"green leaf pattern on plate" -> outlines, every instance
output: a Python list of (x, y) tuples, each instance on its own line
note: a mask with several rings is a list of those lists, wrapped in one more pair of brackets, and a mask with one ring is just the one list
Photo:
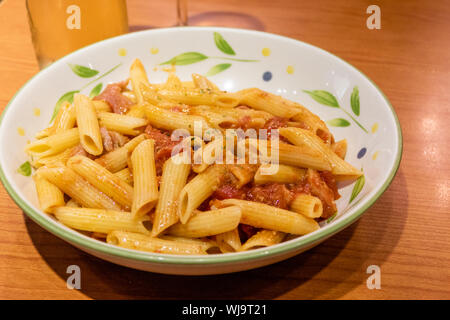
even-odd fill
[(350, 126), (350, 122), (342, 118), (334, 118), (336, 119), (328, 120), (327, 122), (330, 126), (339, 127), (346, 127)]
[(365, 182), (365, 177), (366, 176), (362, 175), (357, 180), (353, 188), (350, 199), (349, 200), (349, 204), (357, 197), (362, 190), (364, 186)]
[(355, 115), (359, 116), (360, 114), (360, 105), (359, 94), (359, 90), (357, 86), (355, 86), (351, 95), (351, 108)]
[(54, 109), (50, 122), (52, 122), (55, 118), (58, 113), (62, 103), (66, 102), (73, 103), (74, 95), (80, 91), (76, 90), (75, 91), (71, 91), (66, 93), (60, 97), (55, 106)]
[(69, 64), (69, 66), (75, 74), (81, 77), (85, 78), (89, 78), (94, 76), (98, 74), (99, 72), (99, 71), (92, 69), (88, 67), (75, 64)]
[(29, 161), (26, 161), (18, 168), (17, 172), (27, 177), (31, 175), (32, 170), (31, 165)]
[(187, 65), (202, 61), (203, 60), (208, 59), (208, 56), (198, 52), (187, 52), (176, 56), (169, 60), (165, 62), (161, 63), (161, 65), (165, 65), (169, 64), (174, 65)]
[[(314, 91), (302, 90), (306, 93), (312, 97), (316, 101), (324, 105), (341, 109), (344, 113), (352, 119), (364, 132), (368, 133), (368, 130), (360, 123), (347, 111), (340, 106), (335, 96), (329, 92), (324, 90), (312, 90)], [(359, 115), (360, 110), (359, 109), (359, 92), (357, 87), (355, 85), (352, 95), (351, 99), (352, 109), (355, 114)], [(350, 125), (349, 121), (344, 119), (340, 118), (338, 119), (334, 119), (327, 122), (331, 125), (342, 127), (346, 127)]]
[[(188, 52), (182, 53), (164, 62), (160, 63), (160, 65), (177, 65), (179, 66), (188, 65), (199, 62), (209, 59), (217, 59), (233, 61), (240, 62), (256, 62), (260, 60), (248, 59), (240, 59), (228, 57), (208, 56), (198, 52)], [(237, 55), (233, 49), (220, 33), (214, 31), (214, 41), (217, 48), (222, 52), (228, 55)], [(213, 66), (206, 74), (206, 76), (211, 76), (216, 74), (222, 72), (231, 67), (231, 63), (224, 63)]]
[(313, 99), (322, 104), (325, 105), (332, 107), (338, 108), (340, 107), (337, 100), (334, 96), (334, 95), (328, 92), (329, 91), (319, 90), (315, 90), (311, 91), (305, 90), (303, 91), (310, 95)]
[(96, 85), (91, 91), (89, 95), (89, 96), (91, 99), (97, 96), (98, 96), (101, 91), (103, 87), (103, 85), (104, 84), (100, 83)]
[(327, 224), (334, 220), (337, 214), (338, 213), (335, 213), (326, 220)]
[(231, 67), (231, 64), (229, 63), (225, 63), (223, 64), (219, 64), (212, 67), (205, 75), (206, 76), (212, 76), (224, 71)]
[(214, 40), (216, 45), (219, 50), (226, 54), (231, 55), (236, 55), (235, 51), (232, 48), (219, 32), (214, 32)]

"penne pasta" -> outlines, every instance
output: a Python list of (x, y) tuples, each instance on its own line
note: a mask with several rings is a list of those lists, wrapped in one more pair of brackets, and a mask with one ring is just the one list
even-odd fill
[(185, 164), (170, 157), (165, 163), (163, 167), (163, 172), (161, 180), (159, 201), (156, 207), (154, 221), (152, 231), (152, 236), (157, 236), (169, 227), (179, 221), (179, 217), (177, 212), (178, 206), (178, 196), (185, 185), (191, 168), (190, 164)]
[(92, 102), (94, 106), (95, 110), (97, 113), (102, 112), (110, 112), (112, 111), (110, 105), (106, 102), (103, 100), (92, 100)]
[(209, 250), (218, 246), (216, 242), (207, 238), (202, 238), (198, 239), (175, 236), (167, 235), (163, 235), (158, 238), (165, 240), (174, 241), (187, 244), (198, 245), (206, 252)]
[[(330, 170), (335, 175), (337, 180), (342, 180), (355, 179), (362, 175), (362, 172), (358, 170), (338, 156), (328, 145), (323, 142), (323, 140), (307, 130), (299, 128), (280, 128), (280, 134), (288, 139), (292, 143), (301, 148), (310, 152), (318, 153), (320, 158), (328, 162), (331, 168), (324, 170)], [(319, 170), (323, 170), (325, 169), (312, 168)]]
[(183, 241), (171, 240), (166, 240), (148, 236), (141, 234), (129, 232), (115, 231), (109, 233), (106, 239), (107, 243), (119, 246), (124, 248), (159, 253), (185, 255), (202, 255), (206, 254), (205, 245), (194, 243), (188, 243)]
[(230, 231), (237, 228), (241, 218), (241, 209), (236, 206), (230, 206), (230, 207), (202, 212), (198, 211), (191, 217), (188, 222), (184, 224), (180, 223), (174, 225), (167, 230), (167, 233), (172, 235), (186, 237), (197, 238), (211, 236)]
[(239, 234), (238, 228), (235, 228), (235, 229), (219, 234), (216, 235), (215, 238), (217, 244), (222, 253), (235, 252), (240, 250), (241, 248), (241, 242)]
[(44, 212), (48, 213), (52, 213), (55, 208), (59, 206), (65, 206), (64, 195), (60, 189), (37, 173), (33, 177), (39, 201), (40, 207)]
[(294, 212), (274, 207), (266, 204), (243, 200), (231, 199), (221, 200), (222, 205), (238, 206), (242, 211), (241, 223), (253, 226), (254, 227), (294, 234), (301, 235), (307, 234), (316, 230), (319, 229), (318, 223), (314, 220)]
[(273, 174), (264, 174), (264, 168), (267, 168), (271, 165), (267, 164), (262, 164), (258, 169), (254, 176), (254, 180), (255, 184), (278, 183), (295, 183), (300, 181), (304, 178), (306, 174), (306, 170), (296, 167), (285, 165), (278, 165), (278, 170)]
[(51, 156), (62, 152), (66, 150), (79, 144), (80, 143), (79, 128), (73, 128), (47, 137), (26, 145), (25, 151), (34, 157), (38, 157), (39, 158)]
[(281, 97), (256, 88), (242, 90), (238, 92), (241, 97), (240, 103), (251, 107), (257, 110), (265, 111), (276, 116), (286, 118), (290, 118), (297, 114), (298, 110), (294, 107), (292, 102)]
[(182, 224), (186, 224), (194, 210), (198, 208), (198, 206), (212, 194), (218, 186), (225, 172), (225, 167), (220, 165), (215, 165), (210, 167), (205, 171), (199, 174), (183, 187), (178, 200), (178, 215)]
[(215, 84), (205, 77), (199, 74), (192, 74), (192, 76), (193, 84), (194, 84), (196, 88), (203, 89), (207, 89), (215, 91), (220, 91), (218, 87)]
[(135, 59), (133, 63), (130, 68), (130, 77), (132, 88), (138, 104), (141, 105), (144, 103), (144, 99), (143, 94), (141, 90), (141, 84), (143, 84), (149, 86), (149, 84), (147, 76), (145, 69), (143, 65), (139, 59)]
[(82, 206), (88, 208), (94, 208), (116, 210), (121, 210), (121, 207), (116, 202), (94, 187), (71, 169), (62, 165), (61, 166), (49, 167), (43, 167), (39, 169), (39, 174), (45, 179), (56, 186), (62, 191), (73, 199)]
[(109, 171), (114, 173), (119, 171), (127, 167), (128, 154), (132, 152), (140, 143), (146, 139), (145, 134), (141, 134), (128, 142), (122, 147), (114, 150), (106, 154), (95, 160), (97, 162), (104, 167)]
[(290, 210), (301, 214), (307, 217), (312, 218), (318, 218), (322, 216), (323, 210), (323, 206), (322, 201), (318, 198), (310, 195), (304, 194), (298, 194), (290, 204)]
[(318, 170), (331, 170), (331, 167), (328, 161), (322, 157), (318, 151), (291, 145), (284, 143), (279, 143), (279, 160), (280, 164), (295, 166), (305, 168), (310, 168)]
[[(167, 81), (160, 83), (150, 83), (142, 62), (138, 58), (132, 62), (127, 79), (105, 89), (101, 94), (104, 100), (93, 100), (79, 93), (75, 94), (73, 104), (62, 102), (51, 126), (35, 134), (38, 140), (27, 144), (25, 149), (36, 172), (33, 177), (40, 206), (42, 210), (55, 216), (60, 222), (97, 240), (125, 248), (157, 253), (189, 255), (198, 254), (235, 253), (276, 244), (317, 230), (320, 223), (337, 211), (338, 187), (335, 181), (356, 179), (363, 174), (344, 160), (347, 149), (347, 140), (336, 141), (323, 121), (300, 104), (257, 88), (251, 88), (232, 93), (223, 91), (206, 77), (199, 74), (192, 74), (192, 81), (182, 81), (175, 72), (175, 65), (163, 70), (168, 72)], [(123, 114), (116, 113), (123, 103), (128, 105)]]
[(149, 123), (146, 119), (113, 113), (107, 112), (99, 112), (98, 117), (99, 125), (109, 130), (115, 131), (122, 134), (136, 136), (143, 132), (143, 127)]
[(103, 145), (96, 113), (94, 106), (91, 100), (86, 96), (79, 94), (75, 94), (74, 99), (74, 103), (76, 111), (76, 115), (77, 123), (79, 129), (80, 139), (81, 144), (85, 150), (89, 153), (93, 155), (100, 155), (103, 151)]
[(237, 95), (232, 93), (227, 93), (220, 91), (215, 91), (207, 89), (188, 88), (184, 87), (178, 90), (162, 89), (158, 90), (158, 94), (164, 98), (164, 99), (173, 100), (183, 104), (192, 105), (216, 105), (220, 107), (227, 108), (233, 108), (239, 104), (239, 99)]
[(73, 128), (74, 127), (76, 122), (76, 118), (75, 107), (69, 103), (65, 101), (61, 106), (58, 114), (54, 121), (52, 134), (56, 134)]
[(274, 245), (282, 242), (286, 234), (282, 232), (277, 231), (265, 230), (261, 230), (254, 235), (245, 242), (241, 247), (239, 251), (244, 251), (261, 247), (266, 247)]
[(49, 156), (39, 157), (35, 158), (33, 162), (32, 163), (34, 167), (38, 168), (42, 166), (50, 166), (56, 164), (61, 164), (65, 165), (67, 161), (70, 157), (73, 149), (74, 147), (67, 149), (57, 154)]
[(117, 177), (124, 181), (130, 185), (133, 185), (133, 176), (129, 168), (125, 168), (113, 174)]
[(133, 188), (127, 183), (93, 160), (81, 155), (77, 155), (68, 159), (67, 166), (72, 169), (92, 185), (122, 206), (126, 210), (130, 210), (133, 200)]
[(140, 143), (134, 150), (131, 156), (134, 190), (132, 208), (132, 214), (137, 219), (150, 212), (156, 204), (158, 197), (158, 183), (156, 177), (156, 173), (154, 153), (154, 140), (148, 139)]
[(203, 117), (191, 115), (187, 115), (183, 113), (179, 112), (174, 112), (169, 110), (154, 106), (150, 105), (145, 105), (145, 112), (148, 120), (151, 125), (157, 128), (168, 130), (176, 130), (183, 129), (189, 131), (189, 133), (194, 134), (194, 130), (196, 122), (201, 125), (203, 131), (207, 130), (209, 127)]
[(347, 151), (347, 141), (348, 140), (344, 139), (331, 144), (331, 148), (335, 154), (336, 153), (341, 159), (345, 159), (345, 158)]
[(79, 230), (107, 234), (116, 231), (121, 231), (134, 232), (144, 234), (149, 234), (149, 230), (145, 229), (144, 222), (148, 221), (148, 217), (137, 220), (133, 218), (130, 212), (86, 208), (66, 207), (63, 206), (55, 208), (54, 212), (55, 216), (59, 221), (72, 228)]

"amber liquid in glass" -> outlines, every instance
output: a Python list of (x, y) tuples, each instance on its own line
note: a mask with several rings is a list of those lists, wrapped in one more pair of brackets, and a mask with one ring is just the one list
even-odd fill
[(127, 15), (126, 0), (26, 0), (29, 19), (33, 42), (40, 67), (43, 68), (52, 62), (69, 53), (87, 45), (98, 41), (128, 32), (128, 20)]

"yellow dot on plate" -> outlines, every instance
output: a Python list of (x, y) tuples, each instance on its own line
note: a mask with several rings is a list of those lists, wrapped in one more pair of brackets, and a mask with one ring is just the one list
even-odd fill
[(375, 160), (377, 159), (379, 152), (380, 151), (376, 151), (372, 156), (372, 159)]
[(25, 135), (25, 131), (24, 128), (20, 127), (19, 128), (18, 126), (17, 131), (20, 136), (24, 136)]
[(372, 127), (371, 129), (372, 133), (373, 133), (377, 132), (378, 128), (378, 123), (375, 123)]
[(292, 66), (288, 66), (286, 70), (287, 73), (289, 74), (293, 74), (294, 72), (294, 67)]
[(124, 48), (120, 48), (118, 51), (119, 56), (123, 56), (122, 57), (127, 55), (127, 50)]
[(33, 114), (36, 116), (40, 116), (41, 111), (40, 110), (39, 108), (34, 108), (33, 110)]
[(271, 50), (268, 48), (263, 48), (262, 51), (262, 55), (266, 57), (270, 55), (271, 54)]
[(152, 53), (150, 54), (156, 54), (160, 51), (159, 50), (158, 48), (151, 48), (150, 52)]

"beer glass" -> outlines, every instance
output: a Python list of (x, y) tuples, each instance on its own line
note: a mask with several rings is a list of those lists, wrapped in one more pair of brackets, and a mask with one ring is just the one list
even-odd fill
[(69, 53), (77, 49), (101, 40), (128, 32), (128, 22), (126, 0), (26, 0), (29, 22), (36, 54), (40, 68), (43, 68), (52, 62)]

